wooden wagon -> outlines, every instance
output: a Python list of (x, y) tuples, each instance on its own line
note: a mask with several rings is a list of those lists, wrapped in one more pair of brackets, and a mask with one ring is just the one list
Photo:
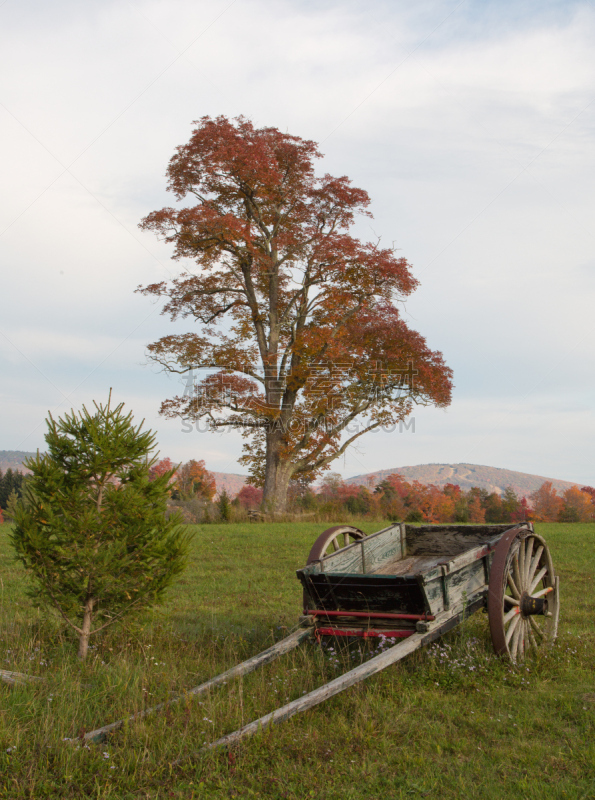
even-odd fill
[(488, 612), (492, 639), (496, 653), (508, 656), (513, 662), (522, 661), (529, 649), (536, 649), (554, 640), (557, 630), (559, 607), (559, 588), (548, 547), (529, 522), (517, 525), (411, 525), (398, 523), (369, 536), (350, 526), (337, 526), (324, 532), (312, 547), (307, 566), (297, 572), (304, 589), (304, 616), (312, 619), (314, 636), (345, 636), (407, 638), (415, 633), (444, 633), (464, 617), (485, 606)]
[[(557, 633), (559, 609), (559, 583), (547, 545), (528, 522), (516, 525), (413, 525), (397, 523), (369, 536), (351, 526), (334, 526), (320, 535), (311, 550), (307, 564), (296, 573), (303, 586), (304, 607), (299, 629), (268, 649), (184, 694), (199, 694), (248, 673), (297, 647), (303, 640), (332, 636), (355, 637), (382, 637), (393, 645), (341, 676), (211, 744), (207, 748), (230, 745), (241, 738), (312, 707), (394, 663), (444, 634), (476, 610), (487, 608), (494, 651), (518, 664), (532, 651), (553, 643)], [(86, 734), (84, 738), (99, 741), (125, 722), (121, 720)], [(130, 722), (169, 705), (174, 700), (132, 716)]]

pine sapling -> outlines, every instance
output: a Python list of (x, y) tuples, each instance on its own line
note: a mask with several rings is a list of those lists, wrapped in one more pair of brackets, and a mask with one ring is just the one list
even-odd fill
[(177, 514), (165, 519), (171, 470), (155, 478), (148, 473), (157, 459), (151, 455), (155, 445), (155, 434), (133, 424), (131, 413), (124, 414), (122, 403), (112, 409), (110, 398), (105, 406), (94, 403), (95, 411), (72, 412), (56, 420), (49, 414), (46, 438), (48, 453), (29, 458), (25, 464), (32, 474), (26, 482), (24, 499), (14, 508), (15, 525), (10, 538), (18, 558), (32, 575), (31, 594), (36, 600), (54, 608), (78, 635), (78, 655), (83, 660), (87, 655), (90, 637), (129, 613), (159, 602), (167, 588), (185, 566), (189, 540)]

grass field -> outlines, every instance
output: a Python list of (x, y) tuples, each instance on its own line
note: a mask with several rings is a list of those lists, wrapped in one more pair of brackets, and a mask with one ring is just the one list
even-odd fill
[[(318, 798), (326, 800), (405, 798), (409, 797), (535, 800), (550, 798), (595, 799), (595, 524), (543, 524), (536, 527), (549, 543), (561, 581), (562, 607), (556, 648), (516, 670), (492, 656), (486, 616), (480, 612), (441, 641), (313, 709), (244, 742), (233, 751), (196, 754), (202, 745), (323, 683), (371, 655), (371, 650), (331, 650), (308, 644), (248, 676), (114, 733), (105, 744), (83, 746), (77, 736), (191, 687), (259, 651), (294, 628), (300, 612), (301, 589), (294, 571), (304, 564), (312, 542), (325, 524), (196, 525), (190, 565), (162, 608), (119, 624), (94, 641), (87, 664), (77, 663), (76, 645), (61, 622), (37, 609), (27, 597), (25, 574), (12, 558), (7, 525), (0, 526), (0, 667), (44, 677), (43, 683), (12, 687), (0, 683), (0, 798)], [(366, 522), (362, 526), (369, 533), (383, 526)]]

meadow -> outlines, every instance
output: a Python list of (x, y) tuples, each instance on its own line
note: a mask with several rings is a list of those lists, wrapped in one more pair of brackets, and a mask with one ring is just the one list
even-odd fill
[[(0, 798), (118, 798), (315, 798), (333, 800), (427, 797), (530, 800), (595, 798), (595, 523), (535, 525), (550, 545), (561, 584), (560, 634), (555, 647), (516, 669), (492, 654), (486, 614), (478, 613), (438, 642), (307, 712), (248, 739), (230, 751), (199, 752), (204, 744), (300, 696), (372, 655), (378, 643), (347, 647), (336, 642), (323, 647), (309, 643), (256, 672), (120, 729), (101, 744), (83, 744), (80, 735), (185, 691), (261, 650), (297, 627), (302, 591), (295, 575), (325, 523), (195, 525), (190, 564), (161, 607), (116, 624), (93, 641), (87, 663), (78, 663), (74, 640), (59, 619), (37, 607), (26, 595), (27, 579), (9, 547), (7, 524), (0, 526), (0, 667), (41, 677), (45, 680), (15, 687), (0, 683)], [(383, 521), (360, 523), (367, 533), (381, 529)]]

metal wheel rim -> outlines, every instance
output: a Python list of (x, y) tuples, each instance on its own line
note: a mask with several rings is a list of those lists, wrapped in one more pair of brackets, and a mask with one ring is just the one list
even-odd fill
[[(327, 554), (327, 550), (333, 545), (332, 553), (349, 544), (362, 539), (366, 536), (362, 531), (352, 526), (342, 525), (334, 526), (324, 531), (317, 539), (312, 547), (306, 564), (310, 564), (321, 559)], [(304, 613), (307, 613), (310, 601), (305, 588), (303, 591), (303, 603)], [(334, 546), (335, 544), (339, 545), (341, 536), (344, 542), (339, 546)]]
[[(559, 611), (559, 580), (556, 576), (549, 548), (542, 537), (529, 530), (517, 528), (506, 532), (496, 547), (490, 573), (488, 604), (489, 622), (494, 649), (497, 654), (508, 658), (514, 663), (521, 663), (531, 651), (535, 653), (553, 643), (557, 634)], [(542, 599), (546, 600), (545, 606), (547, 615), (523, 613), (530, 601)]]
[(307, 562), (309, 564), (322, 558), (327, 555), (364, 538), (365, 534), (359, 529), (352, 526), (344, 525), (338, 525), (325, 530), (317, 539), (311, 549)]

